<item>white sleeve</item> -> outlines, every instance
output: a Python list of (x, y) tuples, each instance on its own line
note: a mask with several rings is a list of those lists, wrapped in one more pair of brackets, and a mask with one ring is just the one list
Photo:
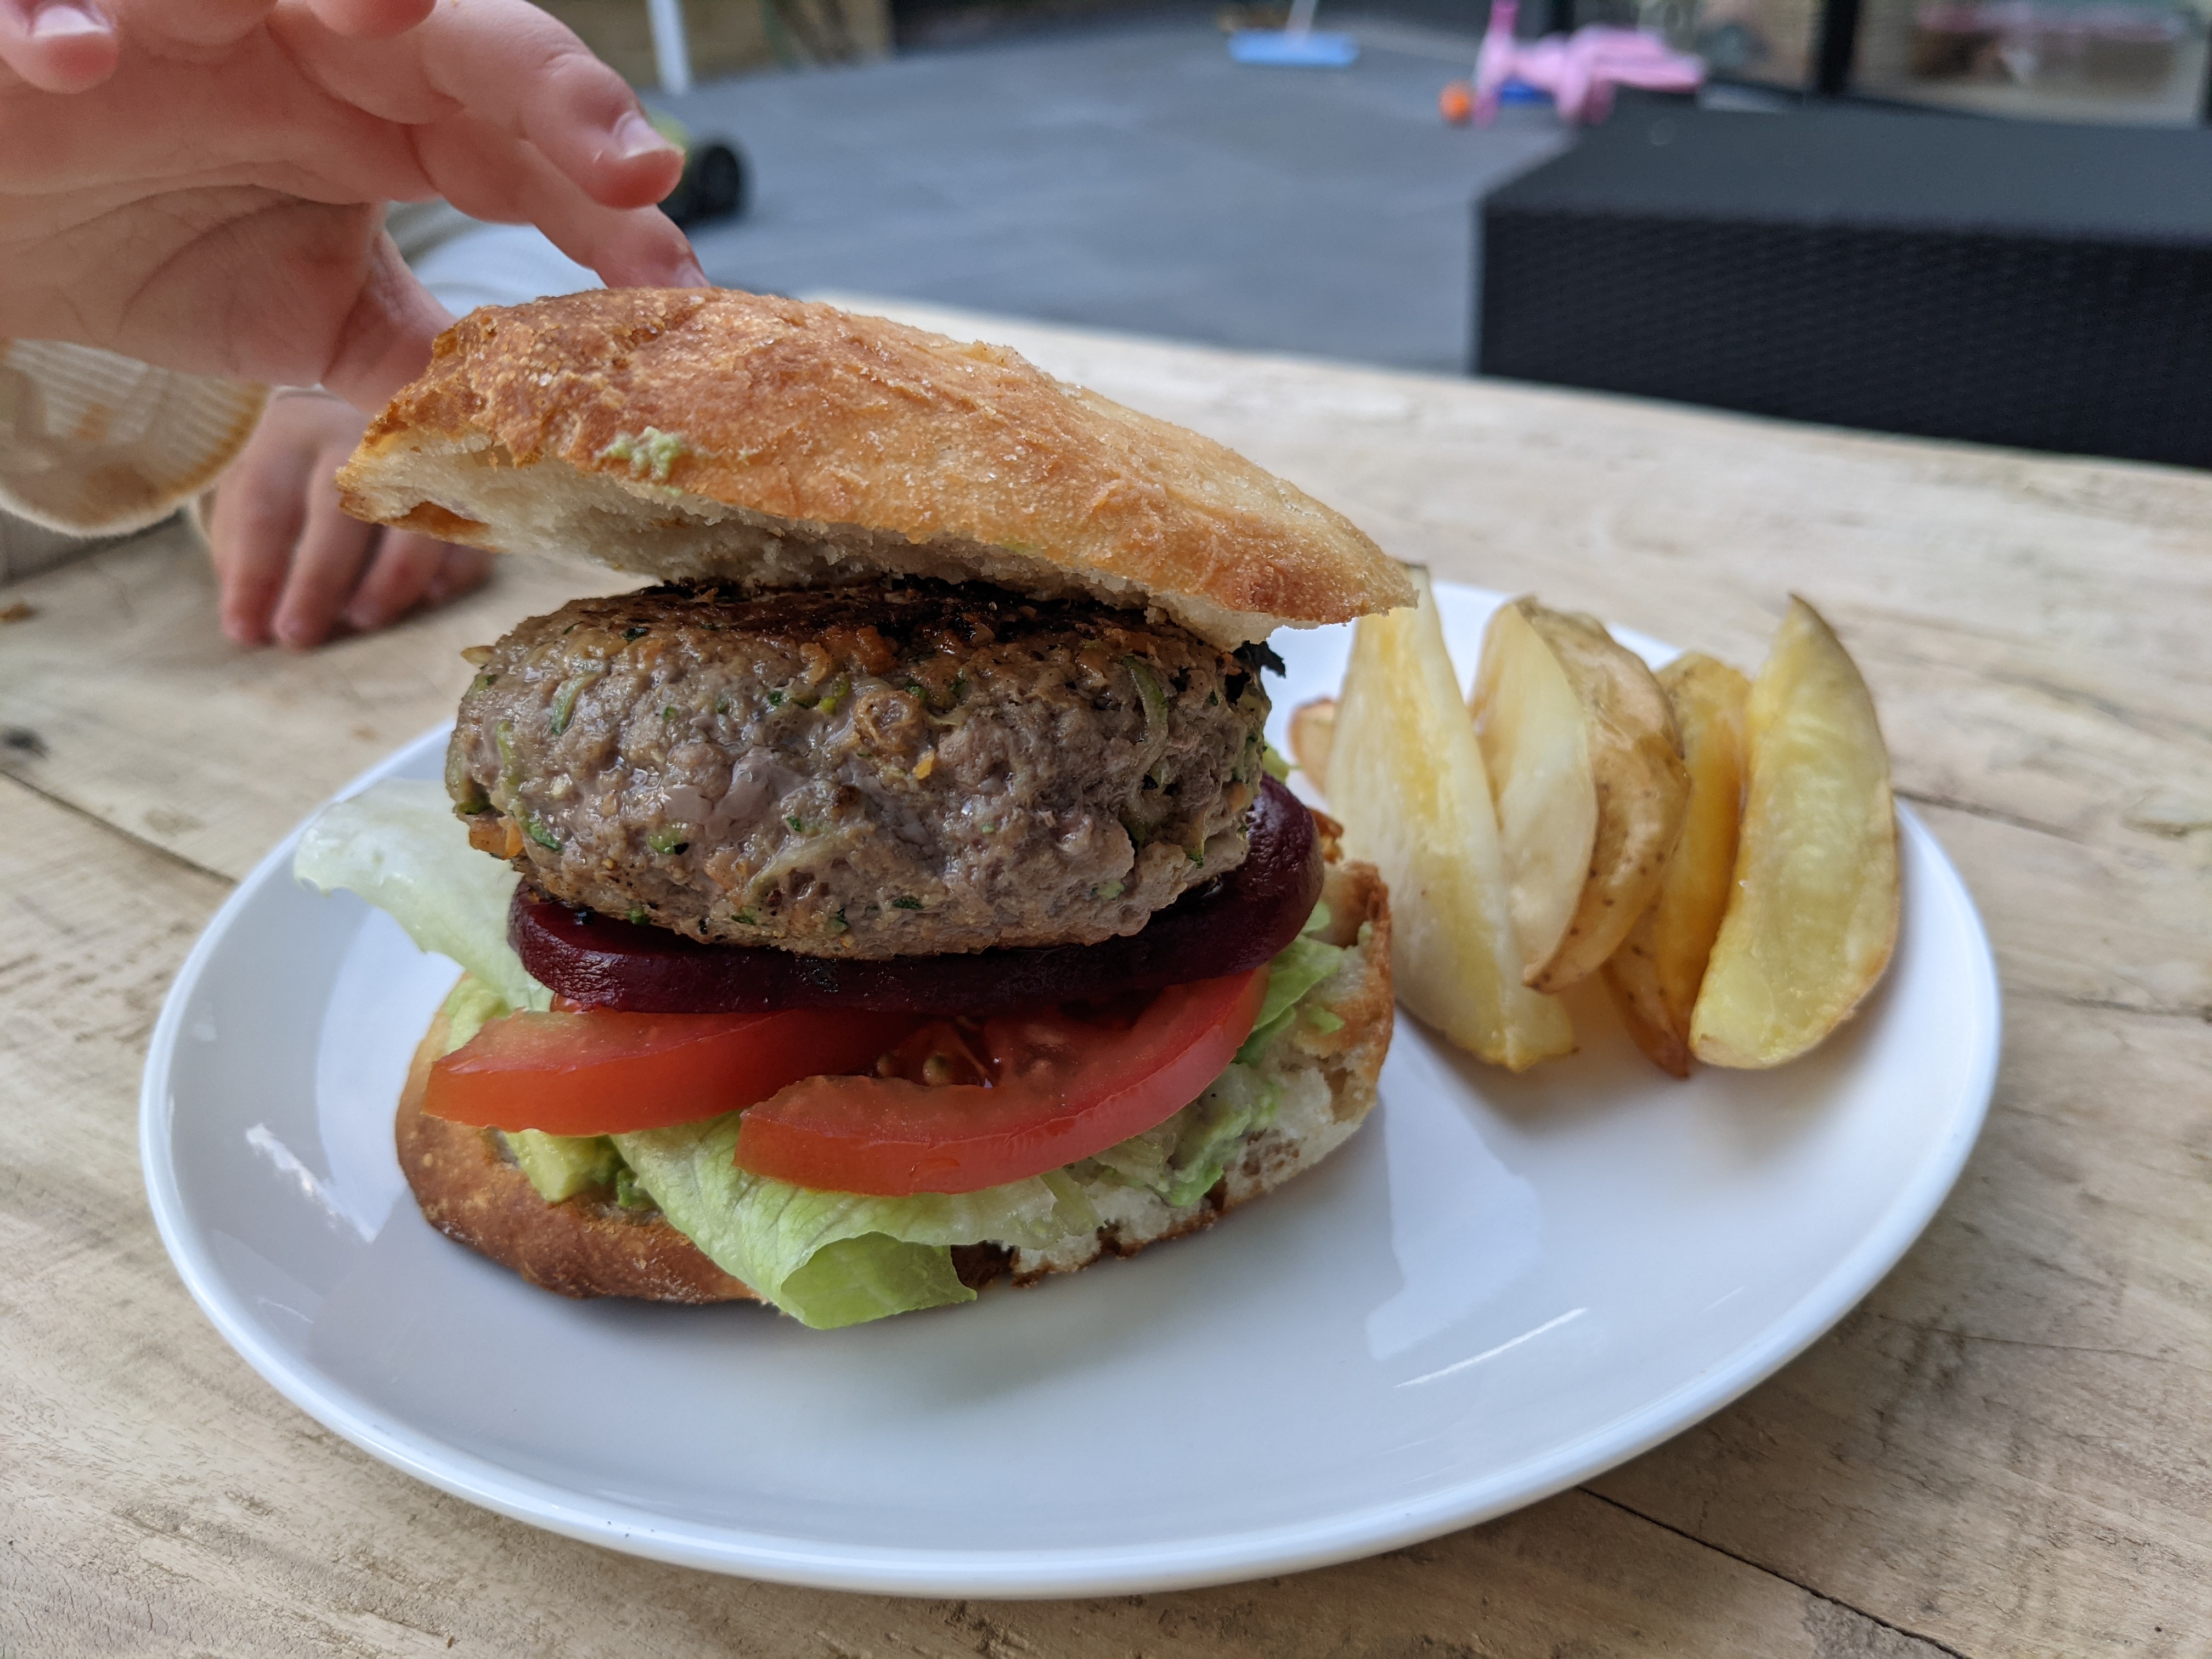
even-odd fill
[[(265, 386), (155, 368), (100, 349), (58, 342), (0, 339), (0, 512), (73, 536), (118, 535), (151, 524), (209, 485), (250, 437), (269, 395)], [(5, 526), (0, 526), (0, 580), (28, 573), (26, 563), (14, 561)]]
[[(250, 436), (269, 389), (157, 368), (108, 352), (59, 343), (0, 340), (0, 582), (29, 573), (31, 538), (9, 527), (13, 517), (72, 536), (113, 536), (156, 522), (210, 484)], [(393, 205), (386, 227), (424, 286), (457, 318), (481, 305), (505, 305), (601, 285), (592, 271), (567, 258), (536, 228), (475, 222), (441, 201)], [(38, 542), (40, 566), (62, 556), (47, 538)]]

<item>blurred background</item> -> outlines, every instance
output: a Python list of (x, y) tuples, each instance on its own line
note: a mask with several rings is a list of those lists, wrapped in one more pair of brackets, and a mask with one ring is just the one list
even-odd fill
[(1415, 0), (1392, 14), (1320, 12), (1320, 27), (1355, 29), (1362, 54), (1344, 70), (1254, 68), (1231, 60), (1223, 23), (1281, 23), (1283, 12), (1099, 0), (688, 0), (696, 89), (676, 97), (660, 92), (643, 0), (583, 0), (550, 6), (606, 57), (699, 137), (728, 136), (744, 149), (753, 187), (742, 217), (690, 227), (708, 274), (719, 282), (799, 295), (825, 289), (886, 295), (1237, 346), (1315, 354), (1454, 374), (1469, 363), (1470, 204), (1485, 188), (1558, 151), (1566, 133), (1550, 107), (1515, 105), (1486, 132), (1449, 126), (1437, 114), (1438, 88), (1472, 71), (1480, 21), (1464, 7)]
[[(2204, 0), (1326, 0), (1315, 9), (1167, 0), (548, 0), (552, 9), (697, 137), (724, 136), (746, 161), (744, 211), (691, 226), (709, 273), (720, 282), (793, 293), (854, 291), (1247, 348), (1328, 356), (1435, 373), (1484, 373), (1912, 434), (2201, 465), (2212, 457), (2212, 142)], [(1296, 68), (1272, 61), (1306, 29), (1336, 49)]]
[[(1478, 362), (1474, 200), (1572, 143), (1581, 131), (1539, 95), (1504, 103), (1493, 126), (1452, 126), (1438, 117), (1439, 88), (1470, 76), (1491, 11), (1485, 0), (1325, 0), (1315, 27), (1350, 35), (1360, 56), (1342, 70), (1255, 68), (1231, 61), (1224, 28), (1282, 24), (1286, 7), (1133, 0), (682, 0), (693, 89), (666, 95), (647, 0), (546, 0), (605, 59), (699, 134), (732, 137), (749, 160), (752, 194), (743, 219), (692, 228), (717, 280), (795, 293), (832, 287), (1197, 339), (1457, 373)], [(2195, 131), (2203, 122), (2208, 81), (2205, 17), (2190, 0), (1527, 0), (1515, 31), (1524, 40), (1598, 24), (1644, 30), (1703, 64), (1702, 106), (1787, 114), (1813, 106)]]
[[(1819, 89), (1982, 113), (2069, 120), (2175, 125), (2197, 124), (2205, 110), (2208, 5), (2195, 0), (1547, 0), (1520, 20), (1524, 34), (1559, 33), (1591, 23), (1645, 28), (1703, 58), (1716, 80), (1791, 92)], [(945, 46), (1073, 23), (1169, 20), (1176, 9), (1100, 0), (684, 0), (696, 74), (706, 78)], [(641, 0), (548, 0), (547, 6), (640, 86), (657, 80), (648, 6)], [(1474, 38), (1487, 26), (1487, 0), (1371, 0), (1332, 15), (1328, 27), (1394, 20)], [(1822, 82), (1824, 37), (1851, 48)], [(1237, 21), (1267, 21), (1270, 7), (1231, 7)], [(1184, 8), (1185, 20), (1219, 8)]]

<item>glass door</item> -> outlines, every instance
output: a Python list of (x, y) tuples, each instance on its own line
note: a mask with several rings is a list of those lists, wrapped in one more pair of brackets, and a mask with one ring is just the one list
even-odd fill
[(2206, 17), (2189, 0), (1863, 0), (1852, 89), (1868, 94), (1985, 114), (2102, 123), (2191, 125), (2203, 117), (2207, 75)]

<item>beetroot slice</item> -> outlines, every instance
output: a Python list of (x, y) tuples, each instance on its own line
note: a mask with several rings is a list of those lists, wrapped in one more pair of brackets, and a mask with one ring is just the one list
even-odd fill
[(559, 903), (525, 886), (518, 889), (510, 913), (510, 939), (533, 978), (581, 1007), (631, 1012), (745, 1013), (832, 1006), (939, 1015), (985, 1015), (1042, 1002), (1060, 1002), (1206, 980), (1249, 970), (1267, 961), (1295, 938), (1320, 898), (1323, 864), (1311, 815), (1285, 787), (1266, 779), (1250, 820), (1248, 856), (1243, 865), (1156, 914), (1140, 933), (1098, 943), (876, 960), (815, 957), (765, 948), (703, 944), (654, 927), (633, 924)]

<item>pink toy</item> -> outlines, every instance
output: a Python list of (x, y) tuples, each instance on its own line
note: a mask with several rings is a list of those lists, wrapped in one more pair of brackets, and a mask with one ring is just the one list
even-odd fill
[(1523, 45), (1514, 37), (1519, 0), (1492, 0), (1488, 26), (1477, 59), (1470, 102), (1462, 104), (1448, 88), (1443, 106), (1447, 119), (1468, 118), (1486, 126), (1495, 119), (1502, 90), (1513, 81), (1550, 94), (1561, 117), (1570, 121), (1598, 122), (1609, 112), (1616, 85), (1668, 92), (1692, 92), (1702, 85), (1705, 69), (1700, 58), (1671, 51), (1658, 36), (1646, 31), (1595, 25)]

